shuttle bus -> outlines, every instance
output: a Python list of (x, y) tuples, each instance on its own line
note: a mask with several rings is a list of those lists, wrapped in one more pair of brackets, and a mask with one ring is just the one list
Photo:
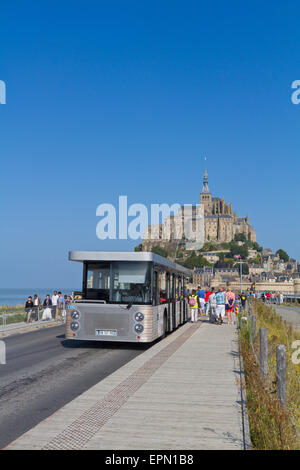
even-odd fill
[(171, 332), (189, 319), (189, 311), (186, 298), (184, 294), (186, 281), (191, 276), (191, 271), (154, 253), (146, 252), (127, 252), (73, 251), (69, 253), (69, 260), (82, 263), (83, 271), (82, 291), (75, 294), (74, 301), (68, 306), (66, 322), (66, 338), (76, 340), (89, 340), (135, 342), (148, 343), (165, 336), (166, 333)]

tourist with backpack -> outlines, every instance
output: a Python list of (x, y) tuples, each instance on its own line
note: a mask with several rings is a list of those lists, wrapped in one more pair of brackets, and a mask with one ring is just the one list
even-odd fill
[(226, 309), (228, 324), (233, 324), (234, 322), (233, 317), (233, 313), (235, 301), (235, 295), (232, 291), (230, 287), (229, 287), (226, 293)]
[(197, 322), (198, 320), (198, 316), (199, 300), (198, 296), (195, 290), (192, 290), (192, 294), (193, 295), (189, 296), (189, 307), (191, 315), (191, 322)]

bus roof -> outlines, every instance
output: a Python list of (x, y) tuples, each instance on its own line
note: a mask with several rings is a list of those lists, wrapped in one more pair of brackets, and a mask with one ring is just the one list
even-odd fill
[(132, 261), (143, 262), (149, 261), (159, 265), (164, 266), (174, 271), (176, 271), (188, 276), (191, 276), (191, 271), (188, 269), (163, 257), (151, 252), (115, 252), (93, 251), (69, 251), (69, 260), (72, 261), (82, 262), (87, 261)]

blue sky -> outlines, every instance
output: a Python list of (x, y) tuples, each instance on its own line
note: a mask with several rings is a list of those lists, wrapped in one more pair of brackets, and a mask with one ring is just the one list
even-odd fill
[(1, 179), (0, 287), (80, 286), (81, 267), (67, 261), (68, 249), (131, 250), (138, 243), (130, 241), (101, 241), (96, 238), (96, 207), (103, 202), (115, 204), (119, 195), (128, 195), (128, 203), (198, 203), (204, 169), (203, 156), (207, 156), (210, 189), (215, 196), (224, 196), (242, 216), (248, 214), (256, 230), (258, 242), (266, 247), (286, 249), (291, 256), (300, 259), (299, 171), (300, 106), (291, 103), (291, 83), (300, 78), (300, 5), (297, 1), (260, 2), (142, 1), (20, 1), (1, 4), (0, 57), (0, 77), (7, 85), (7, 105), (0, 105)]

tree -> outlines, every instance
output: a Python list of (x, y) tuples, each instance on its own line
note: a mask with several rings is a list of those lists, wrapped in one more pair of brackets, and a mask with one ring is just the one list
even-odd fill
[(209, 262), (201, 255), (196, 255), (191, 254), (185, 261), (183, 264), (184, 264), (184, 266), (190, 269), (193, 269), (194, 267), (199, 268), (206, 266), (211, 266)]
[(263, 248), (256, 242), (254, 242), (253, 241), (252, 248), (259, 252), (262, 252)]
[(241, 233), (237, 233), (236, 235), (235, 233), (234, 240), (234, 241), (238, 242), (236, 241), (246, 242), (247, 240), (246, 236), (244, 235), (246, 234)]
[(216, 262), (214, 266), (216, 268), (228, 268), (231, 266), (228, 263), (222, 260), (220, 260)]
[(235, 261), (236, 260), (226, 257), (225, 256), (224, 261), (229, 265), (227, 266), (232, 267)]
[(261, 264), (261, 256), (258, 252), (258, 255), (256, 256), (257, 257), (250, 260), (249, 261), (249, 262), (259, 265)]
[(282, 249), (278, 249), (280, 250), (277, 250), (276, 255), (277, 256), (285, 262), (288, 262), (289, 261), (289, 257), (287, 253)]
[(247, 275), (249, 274), (249, 267), (247, 263), (242, 263), (242, 274)]
[(157, 245), (152, 247), (151, 252), (155, 253), (163, 257), (167, 258), (168, 254), (167, 250), (166, 250), (163, 248)]
[(203, 247), (198, 251), (205, 252), (216, 251), (218, 248), (211, 242), (206, 242)]
[(140, 245), (137, 245), (134, 249), (135, 252), (141, 252), (142, 250), (142, 244), (138, 244)]
[(230, 249), (230, 244), (225, 242), (223, 244), (222, 242), (219, 246), (220, 248), (226, 250)]
[(230, 244), (230, 254), (233, 259), (235, 257), (233, 256), (239, 255), (243, 258), (241, 259), (247, 259), (249, 253), (248, 250), (247, 246), (244, 245), (242, 246), (237, 245), (236, 243), (232, 241)]
[[(249, 267), (247, 263), (242, 263), (242, 274), (247, 275), (249, 274)], [(237, 263), (233, 266), (236, 268), (240, 269), (240, 265), (241, 264)]]

